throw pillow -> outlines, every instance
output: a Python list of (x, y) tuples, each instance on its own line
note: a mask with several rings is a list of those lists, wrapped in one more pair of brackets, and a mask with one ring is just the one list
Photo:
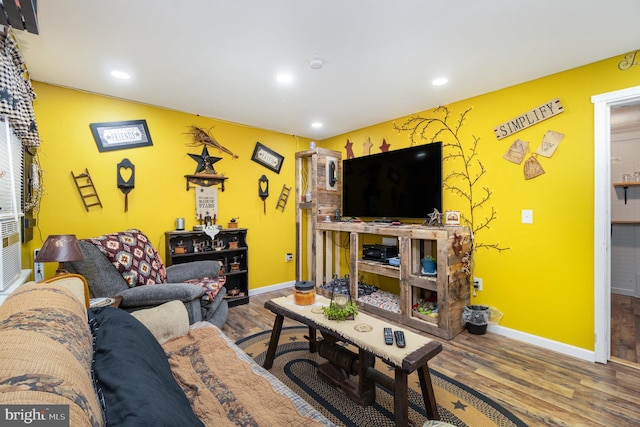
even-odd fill
[(154, 426), (203, 426), (202, 422), (196, 417), (185, 394), (175, 380), (163, 349), (148, 329), (130, 314), (122, 310), (111, 307), (89, 309), (89, 321), (94, 339), (94, 352), (93, 371), (98, 393), (103, 397), (105, 416), (107, 425)]
[(119, 271), (130, 287), (154, 284), (166, 282), (166, 270), (162, 259), (145, 234), (138, 229), (131, 229), (126, 231), (108, 234), (94, 238), (84, 239), (97, 247)]
[(152, 308), (134, 311), (130, 313), (143, 324), (154, 336), (158, 340), (159, 344), (163, 344), (170, 339), (179, 336), (187, 334), (189, 330), (189, 317), (186, 308), (180, 300), (175, 300)]

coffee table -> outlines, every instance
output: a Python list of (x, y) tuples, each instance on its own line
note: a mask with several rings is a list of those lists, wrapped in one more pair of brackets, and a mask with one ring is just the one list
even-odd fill
[[(395, 426), (408, 426), (408, 385), (407, 376), (412, 372), (417, 371), (428, 419), (439, 420), (439, 415), (427, 362), (442, 351), (442, 345), (436, 341), (408, 330), (400, 326), (364, 313), (359, 313), (354, 320), (337, 322), (326, 318), (319, 308), (329, 305), (330, 299), (317, 295), (315, 304), (307, 306), (299, 306), (294, 303), (292, 296), (276, 298), (266, 302), (264, 306), (276, 315), (269, 345), (263, 367), (267, 369), (272, 368), (283, 323), (285, 317), (295, 320), (309, 327), (310, 352), (317, 352), (329, 361), (318, 369), (318, 375), (323, 379), (342, 391), (353, 401), (363, 406), (369, 405), (375, 401), (375, 383), (380, 383), (394, 392)], [(395, 345), (389, 346), (384, 343), (383, 327), (390, 327), (394, 330), (402, 330), (405, 335), (406, 347), (401, 349)], [(374, 365), (376, 356), (394, 368), (394, 380), (374, 369)], [(340, 345), (339, 341), (351, 344), (358, 349), (358, 355)], [(318, 341), (316, 331), (320, 331), (323, 338)], [(351, 379), (351, 375), (357, 376), (357, 382)]]

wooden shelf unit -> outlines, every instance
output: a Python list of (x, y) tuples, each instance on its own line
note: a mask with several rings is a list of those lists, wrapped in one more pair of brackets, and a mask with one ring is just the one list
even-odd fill
[[(165, 231), (165, 254), (167, 266), (194, 261), (207, 260), (219, 261), (223, 266), (224, 271), (220, 274), (226, 277), (225, 287), (228, 293), (225, 297), (230, 307), (242, 304), (247, 304), (249, 300), (248, 279), (248, 249), (246, 241), (248, 228), (229, 228), (221, 229), (214, 239), (219, 242), (220, 248), (213, 250), (203, 250), (197, 251), (193, 248), (198, 244), (204, 242), (207, 249), (215, 246), (209, 236), (202, 231)], [(235, 260), (238, 264), (236, 271), (230, 266)], [(236, 290), (241, 294), (233, 297), (229, 293)], [(176, 247), (181, 247), (184, 253), (177, 253)]]
[[(306, 276), (310, 281), (315, 274), (314, 270), (313, 255), (316, 247), (315, 240), (315, 224), (328, 216), (334, 219), (336, 210), (341, 211), (342, 183), (341, 169), (342, 171), (341, 152), (320, 148), (316, 148), (296, 153), (296, 186), (295, 190), (296, 208), (296, 281), (304, 280), (303, 273), (306, 267)], [(329, 166), (333, 162), (335, 166), (335, 174), (337, 180), (332, 187), (329, 182)], [(311, 196), (311, 200), (307, 201), (304, 196), (308, 192)]]
[[(462, 315), (463, 310), (470, 302), (470, 284), (468, 270), (464, 268), (470, 256), (471, 244), (470, 230), (466, 227), (425, 227), (418, 225), (381, 225), (365, 223), (343, 222), (316, 222), (314, 280), (319, 293), (326, 293), (320, 287), (335, 274), (339, 275), (340, 263), (339, 250), (335, 251), (334, 242), (340, 241), (340, 233), (349, 233), (350, 285), (351, 296), (357, 295), (358, 287), (358, 273), (362, 271), (398, 279), (400, 292), (400, 314), (367, 304), (361, 304), (362, 310), (426, 332), (447, 340), (451, 339), (463, 330)], [(361, 242), (364, 235), (372, 235), (398, 238), (400, 265), (396, 267), (373, 261), (365, 260), (357, 257), (361, 250)], [(438, 318), (425, 316), (412, 310), (412, 306), (428, 292), (437, 294)], [(421, 258), (427, 255), (433, 255), (437, 261), (437, 276), (428, 276), (421, 273)]]

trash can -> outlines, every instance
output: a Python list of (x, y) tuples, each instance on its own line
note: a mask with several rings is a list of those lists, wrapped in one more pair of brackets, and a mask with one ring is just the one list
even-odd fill
[(462, 320), (470, 334), (481, 335), (486, 333), (489, 317), (489, 307), (482, 305), (470, 305), (463, 308)]

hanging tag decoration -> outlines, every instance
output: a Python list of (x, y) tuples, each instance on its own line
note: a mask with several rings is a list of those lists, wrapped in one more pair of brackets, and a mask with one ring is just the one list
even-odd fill
[(135, 166), (128, 160), (130, 159), (124, 158), (117, 166), (117, 184), (118, 188), (122, 191), (125, 196), (125, 204), (124, 211), (127, 212), (128, 210), (128, 194), (135, 186)]
[(503, 158), (516, 164), (520, 165), (524, 159), (525, 156), (528, 151), (529, 142), (518, 139), (516, 139), (504, 155)]
[(537, 154), (550, 158), (554, 153), (565, 134), (553, 131), (548, 131), (544, 136), (542, 141), (535, 154)]
[(262, 175), (259, 180), (259, 188), (258, 186), (259, 197), (262, 199), (264, 207), (264, 212), (266, 215), (266, 200), (269, 195), (269, 182), (266, 176)]
[(545, 172), (538, 160), (532, 155), (525, 161), (524, 166), (524, 176), (526, 180), (531, 179), (541, 175), (545, 173)]

